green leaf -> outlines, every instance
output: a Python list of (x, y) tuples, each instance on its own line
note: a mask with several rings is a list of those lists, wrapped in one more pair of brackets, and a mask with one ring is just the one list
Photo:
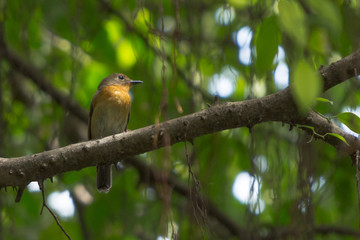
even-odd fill
[(255, 41), (257, 58), (256, 59), (256, 64), (257, 70), (261, 73), (265, 73), (271, 69), (273, 65), (273, 61), (275, 56), (277, 52), (280, 39), (280, 32), (277, 25), (275, 17), (270, 17), (266, 19), (260, 26), (258, 30), (258, 34)]
[(295, 1), (281, 0), (278, 5), (279, 11), (279, 21), (283, 29), (292, 39), (294, 41), (300, 45), (300, 46), (304, 46), (306, 42), (307, 36), (307, 30), (305, 22), (305, 15), (303, 10), (299, 4)]
[(308, 44), (309, 50), (311, 50), (311, 52), (316, 53), (323, 55), (327, 55), (331, 51), (329, 48), (329, 44), (331, 44), (329, 38), (328, 33), (325, 28), (317, 27), (315, 27), (311, 32), (309, 37)]
[(311, 108), (316, 101), (317, 97), (321, 92), (322, 88), (322, 81), (317, 71), (314, 70), (306, 61), (302, 60), (295, 66), (293, 78), (292, 89), (293, 96), (296, 103), (298, 107), (300, 112), (304, 114), (307, 111)]
[(345, 113), (341, 113), (336, 116), (340, 121), (348, 127), (348, 128), (357, 133), (360, 133), (360, 119), (356, 114), (349, 112), (343, 112)]
[(349, 145), (345, 139), (345, 138), (338, 134), (334, 133), (328, 133), (325, 135), (330, 135), (335, 137), (342, 141), (346, 144)]
[(328, 99), (323, 98), (319, 97), (315, 99), (318, 100), (316, 101), (328, 103), (332, 105), (333, 105), (333, 101), (331, 101)]

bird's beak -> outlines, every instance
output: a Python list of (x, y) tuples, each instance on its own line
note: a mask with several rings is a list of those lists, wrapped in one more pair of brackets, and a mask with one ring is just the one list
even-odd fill
[(130, 83), (131, 87), (132, 86), (143, 83), (143, 81), (137, 80), (131, 80)]

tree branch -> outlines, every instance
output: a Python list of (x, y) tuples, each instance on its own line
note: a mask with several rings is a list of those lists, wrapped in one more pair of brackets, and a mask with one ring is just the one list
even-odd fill
[(322, 67), (319, 71), (323, 79), (324, 83), (324, 91), (325, 91), (349, 79), (359, 75), (360, 73), (360, 49), (350, 55), (338, 61), (331, 64), (327, 67)]
[(43, 91), (49, 95), (61, 106), (86, 123), (88, 120), (88, 115), (87, 111), (82, 108), (79, 104), (73, 101), (65, 95), (59, 91), (48, 81), (46, 79), (36, 67), (27, 62), (23, 60), (3, 43), (0, 48), (3, 48), (4, 56), (10, 64), (22, 74), (30, 79)]

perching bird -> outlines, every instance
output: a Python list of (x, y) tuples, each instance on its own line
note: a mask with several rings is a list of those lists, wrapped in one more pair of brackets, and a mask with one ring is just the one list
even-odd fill
[[(91, 103), (88, 128), (88, 133), (89, 139), (97, 139), (126, 131), (130, 115), (131, 99), (129, 93), (130, 87), (137, 84), (142, 83), (142, 81), (132, 80), (124, 74), (118, 73), (114, 73), (102, 80), (98, 87), (97, 91), (94, 96)], [(108, 193), (112, 185), (112, 177), (111, 164), (97, 165), (97, 187), (98, 191)]]

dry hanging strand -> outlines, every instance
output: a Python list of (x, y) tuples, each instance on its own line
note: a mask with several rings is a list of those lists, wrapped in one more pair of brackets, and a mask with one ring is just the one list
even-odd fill
[[(357, 149), (355, 158), (356, 164), (356, 182), (357, 188), (358, 200), (359, 216), (359, 231), (360, 229), (360, 187), (359, 170), (359, 157), (360, 159), (359, 153), (359, 149), (358, 151)], [(355, 69), (355, 76), (359, 75), (357, 74), (357, 70), (355, 67), (354, 71)]]
[(359, 230), (360, 228), (360, 191), (359, 184), (360, 186), (359, 173), (359, 158), (360, 158), (359, 154), (360, 154), (358, 149), (356, 152), (355, 160), (356, 162), (356, 181), (357, 189), (358, 199), (359, 215)]
[[(205, 239), (205, 232), (204, 225), (206, 228), (207, 224), (206, 218), (207, 214), (207, 211), (206, 206), (202, 197), (200, 194), (200, 190), (201, 186), (200, 182), (196, 177), (193, 171), (192, 172), (191, 164), (188, 152), (187, 143), (188, 141), (186, 136), (187, 130), (186, 128), (185, 134), (185, 138), (184, 142), (185, 146), (185, 155), (188, 167), (188, 180), (189, 194), (189, 198), (192, 203), (193, 210), (194, 212), (194, 216), (198, 224), (200, 224), (202, 236), (202, 239)], [(190, 182), (191, 178), (193, 180), (195, 187), (194, 185), (194, 190), (193, 189)], [(198, 213), (200, 213), (201, 219), (202, 221), (200, 222), (197, 216)], [(187, 128), (191, 125), (187, 123)], [(201, 205), (200, 207), (199, 203), (200, 201)], [(191, 143), (193, 144), (192, 140)]]
[[(171, 148), (169, 147), (170, 141), (170, 136), (167, 131), (163, 131), (162, 140), (166, 143), (166, 147), (164, 148), (162, 164), (163, 170), (160, 177), (165, 180), (165, 181), (161, 189), (160, 189), (162, 197), (161, 198), (163, 203), (164, 209), (163, 213), (161, 215), (161, 224), (163, 228), (162, 231), (164, 236), (169, 234), (169, 230), (172, 236), (177, 235), (173, 222), (173, 219), (171, 209), (171, 201), (172, 189), (169, 185), (165, 183), (169, 177), (169, 173), (171, 170), (170, 156), (171, 152)], [(159, 113), (155, 122), (159, 124), (161, 117), (163, 121), (168, 120), (168, 95), (166, 72), (166, 55), (164, 33), (164, 8), (161, 0), (158, 1), (159, 12), (161, 23), (161, 27), (159, 35), (159, 48), (161, 60), (161, 74), (162, 90), (160, 103), (159, 108)], [(166, 222), (170, 222), (170, 230), (169, 228)]]

